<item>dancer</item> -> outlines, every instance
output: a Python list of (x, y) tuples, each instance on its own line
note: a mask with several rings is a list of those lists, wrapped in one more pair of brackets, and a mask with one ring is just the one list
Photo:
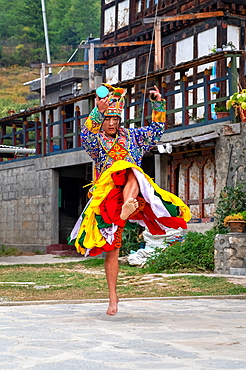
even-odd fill
[(96, 106), (89, 115), (81, 132), (82, 145), (95, 163), (95, 176), (94, 183), (89, 192), (90, 201), (78, 220), (70, 236), (70, 244), (74, 244), (79, 252), (86, 255), (94, 256), (106, 251), (105, 270), (109, 292), (109, 304), (106, 314), (115, 315), (118, 310), (118, 298), (116, 290), (118, 271), (118, 259), (123, 229), (131, 222), (138, 222), (141, 226), (146, 227), (154, 235), (164, 235), (168, 228), (187, 228), (186, 223), (191, 218), (189, 209), (180, 198), (160, 188), (140, 167), (142, 158), (160, 139), (164, 132), (166, 117), (166, 104), (156, 86), (150, 92), (152, 111), (152, 121), (149, 126), (127, 129), (120, 126), (121, 120), (121, 114), (124, 107), (124, 90), (105, 84), (97, 89)]

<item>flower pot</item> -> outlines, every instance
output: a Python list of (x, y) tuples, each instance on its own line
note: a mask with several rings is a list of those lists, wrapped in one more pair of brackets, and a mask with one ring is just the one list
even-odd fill
[(229, 117), (229, 112), (216, 112), (217, 117), (218, 119), (222, 118)]
[(197, 123), (197, 121), (193, 119), (189, 119), (189, 125)]
[(243, 233), (245, 231), (246, 227), (246, 221), (240, 220), (235, 220), (233, 221), (228, 221), (229, 228), (231, 232)]
[(241, 108), (240, 106), (239, 109), (241, 122), (246, 122), (246, 110)]

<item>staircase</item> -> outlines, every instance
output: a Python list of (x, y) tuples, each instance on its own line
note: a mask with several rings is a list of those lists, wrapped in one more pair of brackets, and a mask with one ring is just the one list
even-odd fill
[(81, 257), (83, 256), (79, 253), (77, 251), (75, 246), (67, 244), (52, 244), (46, 247), (46, 254), (51, 254), (59, 256), (68, 256), (77, 257)]

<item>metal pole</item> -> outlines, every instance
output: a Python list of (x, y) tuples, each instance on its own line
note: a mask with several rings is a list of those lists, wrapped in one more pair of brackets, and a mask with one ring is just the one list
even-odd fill
[(36, 153), (36, 149), (32, 149), (16, 147), (0, 146), (0, 153), (6, 153), (23, 154), (34, 154)]
[[(51, 63), (50, 50), (49, 46), (48, 31), (46, 18), (45, 1), (46, 0), (41, 0), (42, 8), (43, 19), (44, 29), (45, 39), (46, 49), (47, 57), (47, 61), (49, 64)], [(52, 69), (53, 68), (49, 67), (49, 75), (52, 75)]]

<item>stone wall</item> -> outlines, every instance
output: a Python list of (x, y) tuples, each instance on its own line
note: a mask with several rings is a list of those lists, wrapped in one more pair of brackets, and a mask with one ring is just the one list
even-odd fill
[(218, 197), (220, 189), (226, 186), (233, 186), (237, 183), (246, 182), (245, 162), (246, 162), (245, 150), (246, 146), (246, 123), (237, 124), (232, 124), (224, 125), (221, 129), (220, 138), (217, 142), (215, 155), (216, 159), (216, 169), (217, 167), (216, 182), (221, 185), (217, 187), (217, 192), (216, 197)]
[(59, 243), (59, 223), (58, 218), (59, 214), (58, 201), (59, 177), (58, 168), (92, 162), (84, 151), (80, 150), (75, 152), (61, 154), (43, 158), (37, 158), (1, 163), (0, 168), (0, 244), (25, 250), (34, 251), (38, 250), (44, 252), (47, 245)]
[(246, 275), (246, 268), (245, 264), (246, 260), (246, 233), (230, 233), (226, 234), (220, 234), (216, 235), (214, 249), (215, 256), (214, 260), (215, 264), (215, 273), (224, 274), (229, 274)]

